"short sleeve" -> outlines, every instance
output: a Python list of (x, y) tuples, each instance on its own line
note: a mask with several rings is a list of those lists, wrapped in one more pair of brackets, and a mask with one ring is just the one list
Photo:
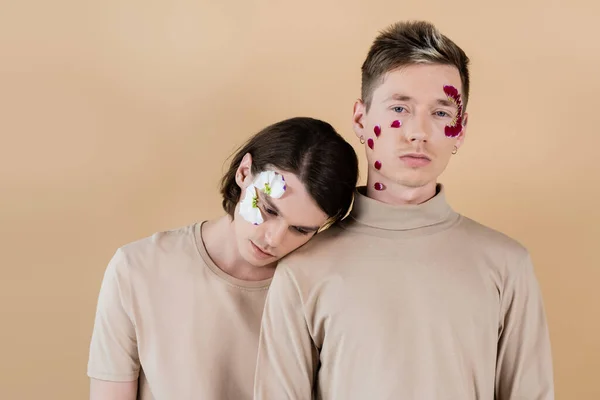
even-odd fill
[(123, 382), (138, 380), (140, 366), (137, 348), (136, 332), (131, 313), (131, 295), (128, 264), (123, 250), (119, 249), (112, 258), (105, 272), (99, 295), (90, 347), (88, 365), (88, 376), (95, 379), (108, 381)]

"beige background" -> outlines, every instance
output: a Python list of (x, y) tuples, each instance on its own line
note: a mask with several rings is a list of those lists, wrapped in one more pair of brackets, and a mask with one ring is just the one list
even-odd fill
[(86, 361), (96, 299), (105, 265), (118, 246), (149, 234), (220, 214), (217, 186), (225, 158), (249, 135), (275, 120), (306, 114), (330, 121), (363, 153), (351, 131), (351, 104), (359, 96), (360, 66), (376, 31), (399, 19), (428, 19), (459, 43), (472, 59), (472, 88), (469, 137), (443, 177), (455, 209), (520, 240), (531, 250), (546, 301), (555, 358), (557, 399), (600, 400), (600, 292), (596, 288), (600, 278), (598, 244), (600, 237), (599, 101), (600, 87), (599, 5), (576, 0), (480, 2), (475, 0), (447, 1), (274, 1), (260, 0), (195, 2), (189, 1), (39, 1), (4, 2), (0, 7), (0, 399), (84, 399), (87, 394)]

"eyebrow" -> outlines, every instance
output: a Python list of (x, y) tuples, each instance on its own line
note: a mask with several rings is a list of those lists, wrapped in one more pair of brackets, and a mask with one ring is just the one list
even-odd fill
[[(276, 212), (281, 216), (283, 217), (279, 209), (275, 206), (267, 195), (261, 195), (262, 199), (272, 210)], [(310, 227), (294, 225), (293, 227), (296, 228), (304, 230), (310, 232), (314, 231), (318, 231), (320, 227)]]
[[(391, 100), (398, 101), (402, 101), (409, 102), (414, 100), (411, 96), (405, 95), (399, 93), (395, 93), (386, 99), (386, 102)], [(448, 107), (455, 107), (456, 109), (456, 104), (455, 104), (451, 101), (447, 99), (437, 99), (436, 102), (439, 106), (440, 105)]]
[(413, 99), (413, 98), (407, 95), (399, 94), (400, 93), (397, 93), (393, 94), (386, 99), (386, 102), (391, 100), (400, 101), (412, 101)]
[(437, 104), (448, 107), (457, 107), (455, 103), (447, 99), (438, 99), (437, 102)]

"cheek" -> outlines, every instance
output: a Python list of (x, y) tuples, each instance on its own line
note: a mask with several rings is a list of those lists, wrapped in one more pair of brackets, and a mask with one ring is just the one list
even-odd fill
[(393, 137), (391, 132), (387, 131), (380, 135), (380, 137), (373, 141), (373, 148), (367, 148), (367, 157), (371, 165), (375, 165), (373, 164), (378, 161), (382, 163), (389, 160), (393, 157), (394, 152), (397, 145), (394, 137)]
[(433, 118), (432, 123), (433, 132), (432, 133), (437, 137), (445, 139), (447, 141), (451, 141), (452, 139), (446, 136), (445, 131), (446, 125), (447, 127), (448, 120), (447, 120), (440, 118)]
[(242, 241), (259, 236), (262, 229), (262, 225), (253, 225), (247, 221), (243, 219), (240, 215), (236, 215), (235, 226), (235, 230), (237, 237), (238, 241)]
[(444, 121), (434, 120), (432, 122), (430, 134), (428, 138), (427, 148), (437, 154), (441, 155), (445, 150), (449, 149), (451, 152), (456, 141), (456, 139), (452, 138), (446, 136), (444, 130)]
[(291, 231), (286, 238), (284, 247), (286, 254), (291, 252), (295, 250), (306, 243), (310, 240), (312, 236), (308, 235), (299, 235)]
[(442, 130), (441, 134), (435, 136), (430, 142), (430, 146), (439, 158), (449, 158), (454, 147), (456, 141), (450, 138), (446, 137)]
[(371, 119), (374, 123), (369, 129), (366, 141), (366, 145), (367, 155), (371, 158), (385, 158), (394, 152), (399, 142), (400, 137), (403, 133), (401, 129), (403, 125), (399, 115), (394, 113), (391, 115), (383, 115), (378, 118), (376, 116)]
[(450, 160), (452, 155), (451, 153), (453, 149), (455, 142), (445, 137), (440, 140), (441, 143), (436, 143), (437, 145), (431, 149), (430, 147), (431, 151), (435, 156), (435, 165), (434, 163), (436, 169), (442, 169), (446, 167)]

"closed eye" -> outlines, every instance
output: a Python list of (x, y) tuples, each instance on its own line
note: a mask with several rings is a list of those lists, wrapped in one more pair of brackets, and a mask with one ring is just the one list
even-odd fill
[(309, 234), (310, 232), (302, 228), (296, 227), (292, 227), (293, 230), (300, 234), (305, 235)]
[(278, 214), (277, 212), (269, 208), (265, 207), (264, 206), (264, 211), (268, 214), (275, 216), (279, 215)]

